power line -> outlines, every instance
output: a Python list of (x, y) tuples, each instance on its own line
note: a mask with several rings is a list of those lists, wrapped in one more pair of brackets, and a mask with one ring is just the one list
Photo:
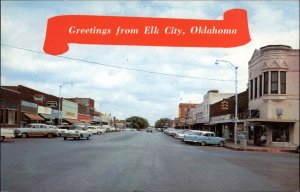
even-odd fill
[(220, 81), (235, 81), (233, 80), (229, 80), (219, 79), (209, 78), (197, 77), (184, 75), (165, 73), (157, 72), (134, 68), (125, 67), (121, 66), (113, 65), (102, 63), (97, 62), (93, 61), (83, 60), (85, 59), (79, 59), (71, 57), (64, 56), (58, 55), (53, 55), (47, 54), (41, 51), (37, 51), (25, 48), (23, 48), (11, 45), (3, 44), (0, 45), (12, 48), (30, 52), (37, 53), (49, 56), (57, 57), (71, 60), (76, 61), (82, 62), (94, 65), (99, 65), (108, 67), (121, 69), (140, 72), (153, 74), (160, 75), (176, 77), (183, 78), (196, 79), (201, 80)]

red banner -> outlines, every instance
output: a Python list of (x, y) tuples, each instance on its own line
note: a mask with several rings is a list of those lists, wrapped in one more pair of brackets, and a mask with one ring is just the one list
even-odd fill
[(69, 43), (84, 44), (117, 45), (152, 46), (196, 47), (224, 47), (224, 48), (240, 46), (250, 42), (250, 37), (248, 27), (247, 12), (242, 9), (234, 9), (224, 12), (224, 20), (206, 20), (184, 19), (162, 18), (129, 17), (117, 16), (100, 16), (78, 15), (72, 15), (56, 16), (48, 19), (46, 35), (44, 45), (44, 51), (49, 54), (58, 55), (65, 53), (69, 50)]

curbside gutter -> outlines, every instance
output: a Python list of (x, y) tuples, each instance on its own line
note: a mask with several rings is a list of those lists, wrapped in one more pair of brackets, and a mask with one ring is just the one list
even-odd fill
[(246, 147), (242, 146), (238, 146), (226, 145), (224, 147), (231, 150), (238, 151), (247, 151), (264, 152), (270, 152), (277, 153), (284, 152), (297, 153), (295, 149), (289, 148), (291, 149), (285, 149), (272, 147), (258, 148), (253, 148), (245, 146)]

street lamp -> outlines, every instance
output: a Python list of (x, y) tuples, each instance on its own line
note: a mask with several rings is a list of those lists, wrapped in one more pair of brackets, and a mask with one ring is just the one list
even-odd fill
[(215, 64), (217, 65), (218, 64), (224, 62), (222, 63), (226, 63), (228, 64), (232, 67), (234, 68), (235, 74), (235, 109), (234, 126), (234, 141), (236, 147), (237, 144), (237, 123), (238, 119), (237, 115), (238, 111), (238, 106), (237, 89), (237, 71), (238, 67), (234, 65), (230, 62), (225, 60), (216, 60)]
[(61, 88), (65, 85), (69, 84), (73, 85), (75, 83), (71, 82), (65, 82), (67, 83), (63, 83), (63, 84), (59, 86), (59, 120), (58, 118), (59, 122), (58, 120), (59, 126), (62, 122), (62, 118), (61, 109)]

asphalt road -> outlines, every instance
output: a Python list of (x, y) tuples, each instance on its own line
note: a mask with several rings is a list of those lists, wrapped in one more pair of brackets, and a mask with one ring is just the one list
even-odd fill
[(94, 135), (91, 140), (69, 140), (65, 141), (61, 138), (54, 138), (50, 139), (44, 138), (15, 139), (1, 143), (1, 191), (35, 191), (39, 192), (44, 191), (121, 191), (135, 192), (158, 191), (252, 191), (299, 191), (299, 154), (293, 153), (275, 153), (234, 151), (224, 148), (212, 146), (200, 146), (184, 144), (177, 140), (159, 132), (150, 133), (134, 131)]

